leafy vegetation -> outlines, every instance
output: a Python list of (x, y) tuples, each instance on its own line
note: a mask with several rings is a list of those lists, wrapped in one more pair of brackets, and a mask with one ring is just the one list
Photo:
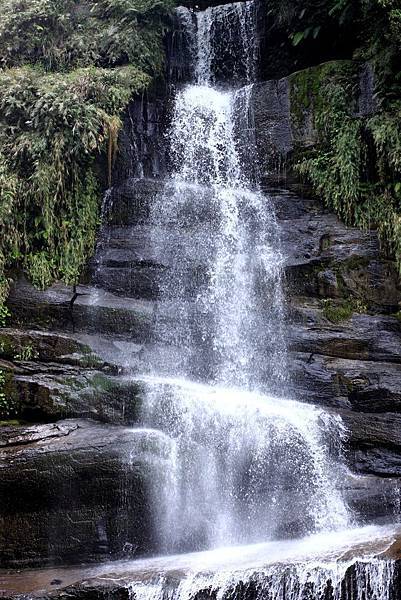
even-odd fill
[(11, 419), (17, 417), (20, 411), (20, 402), (13, 383), (13, 373), (0, 367), (0, 422), (5, 421), (7, 422)]
[(366, 312), (367, 308), (362, 301), (352, 298), (345, 298), (347, 299), (338, 300), (326, 299), (322, 301), (323, 315), (330, 321), (335, 324), (338, 324), (351, 318), (354, 313), (361, 313)]
[(32, 344), (27, 344), (23, 346), (22, 346), (19, 351), (15, 356), (15, 360), (20, 361), (29, 361), (37, 359), (39, 356), (39, 352), (34, 348)]
[(159, 72), (163, 61), (163, 55), (161, 39), (166, 11), (173, 5), (171, 0), (1, 0), (0, 41), (0, 56), (4, 67), (20, 66), (27, 63), (40, 65), (47, 70), (55, 71), (92, 66), (108, 68), (125, 64), (132, 64), (147, 72)]
[[(0, 241), (0, 306), (6, 297), (10, 270), (22, 266), (35, 285), (44, 288), (59, 278), (68, 284), (76, 283), (88, 258), (93, 251), (99, 212), (99, 203), (102, 181), (111, 179), (111, 165), (115, 154), (122, 113), (133, 94), (142, 91), (161, 70), (163, 60), (162, 37), (171, 0), (0, 0), (0, 225), (2, 233)], [(99, 169), (105, 163), (106, 176)]]
[(0, 327), (5, 327), (7, 320), (10, 316), (10, 312), (8, 308), (5, 306), (0, 305)]
[[(301, 126), (305, 112), (312, 108), (314, 127), (318, 134), (319, 144), (314, 150), (298, 154), (297, 170), (310, 181), (315, 191), (338, 216), (348, 224), (368, 228), (377, 228), (384, 247), (395, 257), (401, 273), (401, 66), (400, 58), (401, 40), (401, 10), (394, 0), (362, 0), (355, 2), (344, 0), (326, 0), (320, 3), (320, 11), (313, 18), (321, 18), (321, 27), (325, 26), (328, 19), (338, 19), (340, 27), (352, 18), (356, 25), (357, 34), (355, 39), (354, 58), (369, 60), (376, 73), (377, 111), (374, 116), (360, 116), (355, 101), (359, 79), (360, 62), (337, 61), (296, 74), (292, 80), (292, 100), (296, 125)], [(301, 32), (291, 34), (293, 43), (301, 43)]]
[(9, 412), (9, 408), (4, 388), (5, 388), (5, 373), (4, 371), (0, 369), (0, 415), (4, 416), (8, 416)]

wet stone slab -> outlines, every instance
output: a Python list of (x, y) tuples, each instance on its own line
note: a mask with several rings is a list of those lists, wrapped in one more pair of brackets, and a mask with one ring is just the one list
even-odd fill
[(342, 591), (341, 598), (351, 600), (364, 590), (368, 590), (365, 600), (398, 600), (400, 596), (399, 584), (400, 532), (397, 527), (369, 527), (346, 532), (321, 535), (289, 542), (274, 542), (245, 547), (216, 550), (203, 553), (108, 563), (90, 566), (25, 571), (24, 574), (0, 573), (0, 592), (3, 598), (56, 598), (141, 599), (145, 590), (158, 600), (168, 595), (189, 600), (197, 598), (235, 597), (244, 600), (270, 599), (286, 589), (286, 599), (298, 598), (299, 586), (317, 598), (332, 598)]

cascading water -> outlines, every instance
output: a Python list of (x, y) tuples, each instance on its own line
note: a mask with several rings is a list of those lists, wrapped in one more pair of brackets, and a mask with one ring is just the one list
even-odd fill
[[(339, 458), (342, 433), (341, 419), (308, 405), (282, 399), (287, 378), (282, 285), (282, 262), (279, 232), (271, 202), (248, 175), (249, 170), (240, 157), (236, 130), (247, 128), (249, 97), (255, 62), (253, 2), (246, 2), (210, 8), (195, 15), (183, 7), (178, 11), (192, 41), (195, 83), (182, 88), (176, 95), (169, 136), (172, 174), (151, 207), (152, 241), (155, 255), (163, 257), (167, 266), (159, 278), (159, 300), (154, 329), (155, 344), (149, 354), (150, 374), (144, 379), (147, 392), (142, 415), (143, 426), (164, 430), (171, 443), (169, 466), (162, 481), (156, 481), (153, 492), (154, 504), (159, 507), (155, 522), (160, 552), (186, 551), (253, 542), (345, 527), (350, 518), (336, 485), (343, 472)], [(219, 72), (222, 49), (236, 57), (235, 80), (248, 85), (240, 89), (221, 89), (214, 84)], [(234, 39), (233, 22), (239, 35)]]

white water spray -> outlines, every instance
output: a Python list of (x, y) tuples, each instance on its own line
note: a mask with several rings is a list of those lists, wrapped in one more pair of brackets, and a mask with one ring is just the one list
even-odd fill
[[(250, 94), (255, 62), (254, 7), (252, 1), (210, 8), (197, 14), (196, 28), (192, 14), (181, 7), (179, 17), (194, 38), (192, 46), (196, 51), (195, 83), (177, 91), (169, 135), (172, 174), (151, 208), (152, 240), (156, 255), (165, 257), (167, 266), (159, 279), (159, 300), (154, 332), (155, 344), (149, 355), (152, 373), (146, 380), (146, 399), (142, 413), (142, 425), (163, 431), (171, 441), (170, 460), (163, 482), (154, 482), (159, 510), (154, 524), (161, 552), (188, 551), (253, 542), (347, 527), (349, 515), (338, 488), (344, 472), (339, 455), (343, 431), (340, 419), (314, 407), (284, 399), (287, 376), (280, 234), (271, 202), (252, 181), (239, 149), (237, 131), (248, 127)], [(215, 86), (222, 51), (234, 56), (239, 47), (242, 58), (237, 61), (236, 78), (247, 84), (245, 88), (226, 90)]]

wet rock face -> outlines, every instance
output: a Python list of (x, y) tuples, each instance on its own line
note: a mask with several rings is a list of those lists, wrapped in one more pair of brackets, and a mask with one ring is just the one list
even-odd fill
[(194, 61), (194, 41), (190, 31), (195, 27), (195, 15), (193, 11), (193, 7), (189, 2), (187, 7), (185, 2), (175, 10), (172, 17), (172, 25), (171, 30), (167, 32), (165, 39), (166, 59), (166, 80), (172, 85), (178, 85), (188, 83), (193, 75)]
[[(3, 339), (9, 343), (7, 361), (15, 370), (14, 384), (27, 417), (50, 422), (47, 426), (4, 429), (0, 508), (6, 541), (0, 560), (4, 567), (94, 560), (106, 556), (116, 557), (152, 551), (151, 510), (147, 490), (163, 465), (163, 440), (139, 437), (138, 432), (126, 430), (124, 426), (138, 424), (143, 387), (134, 377), (145, 372), (150, 351), (164, 352), (166, 361), (177, 361), (182, 348), (161, 345), (153, 336), (152, 324), (156, 295), (136, 292), (130, 296), (139, 264), (148, 285), (152, 285), (156, 267), (169, 268), (168, 256), (156, 257), (146, 237), (149, 205), (161, 185), (151, 180), (128, 180), (105, 223), (107, 233), (98, 262), (103, 290), (80, 286), (73, 295), (71, 289), (56, 286), (46, 292), (34, 292), (23, 279), (15, 284), (9, 302), (20, 328), (3, 330)], [(270, 191), (282, 229), (283, 251), (286, 257), (288, 308), (288, 341), (290, 371), (289, 395), (339, 411), (349, 433), (345, 455), (354, 476), (344, 482), (344, 496), (355, 514), (362, 519), (385, 521), (392, 518), (398, 508), (401, 473), (400, 411), (401, 322), (389, 314), (399, 303), (399, 285), (390, 268), (385, 279), (371, 279), (355, 287), (352, 273), (369, 273), (370, 264), (390, 265), (380, 258), (376, 236), (345, 227), (314, 202), (291, 193)], [(338, 322), (330, 320), (345, 300), (352, 309)], [(14, 359), (29, 344), (36, 356), (24, 361)], [(157, 304), (166, 321), (173, 317), (168, 305)], [(58, 421), (72, 416), (99, 421)], [(121, 287), (116, 289), (114, 274), (121, 270)], [(266, 333), (266, 362), (268, 358), (269, 339)], [(130, 378), (126, 379), (126, 366), (131, 365)], [(42, 319), (51, 314), (50, 322)]]
[(292, 294), (309, 298), (332, 299), (336, 300), (352, 297), (360, 299), (365, 308), (374, 312), (393, 313), (397, 312), (401, 294), (401, 284), (394, 263), (381, 256), (377, 234), (373, 231), (365, 231), (344, 226), (335, 216), (329, 213), (312, 200), (284, 192), (273, 195), (267, 187), (266, 193), (272, 194), (280, 224), (282, 245), (286, 260), (285, 266), (288, 286)]
[(259, 155), (262, 171), (277, 170), (283, 157), (287, 156), (294, 146), (294, 140), (289, 117), (290, 113), (290, 102), (289, 83), (287, 79), (273, 80), (255, 84), (252, 90), (252, 105), (255, 121), (255, 140)]
[(164, 85), (161, 90), (146, 92), (139, 98), (133, 99), (126, 112), (124, 120), (124, 125), (119, 136), (118, 144), (119, 150), (116, 162), (113, 168), (112, 179), (112, 185), (117, 186), (123, 183), (128, 179), (146, 177), (152, 178), (163, 177), (166, 171), (166, 161), (165, 146), (163, 138), (168, 121), (169, 104), (163, 96), (167, 96), (167, 90)]
[(1, 470), (0, 487), (1, 523), (0, 560), (3, 567), (8, 567), (42, 563), (77, 562), (108, 556), (131, 556), (152, 550), (154, 543), (152, 531), (152, 506), (149, 491), (153, 478), (162, 476), (164, 461), (167, 455), (166, 441), (158, 432), (136, 431), (85, 421), (66, 420), (56, 424), (17, 428), (3, 428), (0, 432), (0, 458)]
[[(149, 490), (152, 480), (164, 472), (166, 441), (154, 433), (126, 429), (138, 425), (143, 387), (139, 377), (145, 374), (151, 352), (162, 353), (166, 363), (179, 361), (186, 349), (155, 338), (152, 326), (156, 309), (167, 323), (173, 317), (169, 303), (159, 304), (158, 273), (172, 268), (180, 241), (172, 227), (168, 252), (154, 251), (149, 223), (150, 205), (163, 187), (163, 177), (169, 168), (163, 141), (170, 105), (164, 88), (133, 102), (127, 112), (97, 252), (91, 266), (94, 287), (80, 285), (75, 291), (59, 284), (44, 292), (35, 291), (23, 278), (16, 281), (8, 300), (13, 322), (0, 335), (3, 346), (1, 368), (14, 375), (13, 392), (19, 403), (21, 420), (46, 424), (0, 428), (0, 566), (14, 567), (123, 557), (152, 552), (155, 546)], [(381, 257), (377, 235), (346, 227), (318, 203), (296, 193), (269, 189), (281, 228), (282, 248), (285, 259), (285, 283), (288, 302), (289, 396), (326, 407), (341, 414), (348, 431), (346, 458), (353, 474), (344, 483), (344, 494), (354, 513), (371, 521), (392, 519), (400, 499), (401, 465), (400, 415), (401, 411), (401, 322), (392, 314), (398, 311), (401, 298), (399, 278), (392, 263)], [(313, 131), (309, 127), (295, 131), (291, 123), (289, 81), (285, 79), (256, 84), (252, 93), (257, 147), (264, 175), (277, 169), (296, 144), (313, 144)], [(166, 40), (170, 45), (169, 82), (182, 84), (189, 74), (187, 43), (182, 31)], [(187, 263), (194, 283), (185, 300), (188, 306), (206, 276), (207, 257), (198, 252), (195, 236)], [(126, 590), (79, 585), (67, 592), (73, 598), (125, 598)], [(233, 590), (236, 596), (252, 600), (258, 596), (255, 586)], [(260, 323), (264, 361), (269, 362), (269, 336)], [(359, 109), (369, 112), (369, 76), (362, 76), (366, 96)], [(213, 216), (205, 210), (199, 214), (200, 222)], [(199, 597), (211, 597), (211, 590), (201, 590)]]
[[(359, 85), (354, 86), (354, 115), (363, 117), (371, 115), (376, 109), (377, 101), (375, 96), (374, 77), (371, 65), (367, 63), (362, 64), (350, 61), (337, 60), (299, 71), (280, 79), (264, 81), (255, 84), (252, 90), (252, 107), (255, 129), (255, 139), (258, 150), (262, 176), (268, 180), (275, 180), (280, 175), (285, 175), (288, 159), (299, 150), (309, 150), (318, 143), (318, 132), (314, 123), (317, 110), (319, 89), (327, 77), (347, 68), (350, 76), (352, 72)], [(332, 71), (331, 75), (326, 74), (325, 70)], [(311, 64), (316, 64), (315, 59)]]

